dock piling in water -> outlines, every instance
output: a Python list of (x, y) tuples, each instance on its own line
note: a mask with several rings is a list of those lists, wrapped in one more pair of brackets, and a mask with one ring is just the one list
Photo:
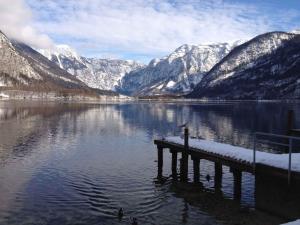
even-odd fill
[(161, 146), (157, 146), (158, 156), (158, 178), (162, 178), (163, 164), (163, 148)]
[(242, 190), (242, 172), (239, 170), (232, 168), (231, 169), (232, 174), (233, 172), (234, 186), (234, 200), (240, 201), (241, 200)]
[(217, 190), (221, 190), (222, 186), (222, 179), (223, 173), (222, 168), (222, 164), (218, 162), (215, 162), (215, 178), (214, 176), (215, 188)]
[[(228, 166), (233, 175), (234, 186), (233, 197), (236, 200), (240, 201), (242, 196), (242, 172), (246, 172), (256, 177), (273, 177), (280, 178), (285, 181), (288, 177), (289, 184), (286, 182), (289, 188), (300, 187), (300, 167), (294, 166), (295, 168), (292, 167), (291, 152), (292, 140), (296, 140), (300, 141), (299, 137), (290, 136), (258, 132), (255, 133), (256, 142), (263, 140), (267, 137), (285, 138), (290, 140), (290, 154), (282, 155), (285, 157), (278, 157), (278, 155), (271, 153), (266, 153), (256, 152), (258, 160), (252, 159), (252, 154), (250, 149), (204, 140), (198, 140), (188, 139), (188, 129), (185, 127), (185, 135), (183, 140), (179, 137), (171, 137), (153, 141), (157, 145), (158, 153), (158, 177), (162, 177), (163, 157), (163, 149), (170, 149), (170, 153), (172, 154), (172, 176), (177, 179), (177, 161), (178, 153), (181, 153), (182, 156), (180, 160), (180, 180), (184, 182), (188, 182), (188, 166), (189, 154), (193, 162), (193, 168), (194, 182), (196, 183), (200, 182), (200, 161), (204, 159), (214, 163), (215, 172), (214, 181), (215, 191), (220, 192), (222, 188), (222, 182), (223, 166)], [(293, 163), (300, 159), (296, 154)], [(276, 159), (277, 164), (273, 163)], [(286, 146), (285, 144), (281, 144), (282, 146)], [(255, 171), (253, 169), (255, 165)]]
[(191, 157), (193, 161), (193, 165), (194, 181), (195, 183), (199, 183), (200, 181), (200, 158), (196, 157), (191, 156), (193, 157)]
[(175, 150), (170, 149), (170, 153), (172, 154), (172, 169), (171, 167), (172, 171), (172, 177), (176, 179), (177, 179), (177, 151)]
[(182, 181), (186, 182), (188, 179), (188, 161), (189, 153), (188, 155), (189, 146), (188, 142), (189, 136), (189, 131), (187, 127), (185, 127), (184, 130), (184, 150), (182, 152), (182, 156), (180, 166), (180, 176)]

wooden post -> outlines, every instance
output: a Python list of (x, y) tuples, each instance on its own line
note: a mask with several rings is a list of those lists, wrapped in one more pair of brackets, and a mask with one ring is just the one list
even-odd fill
[(184, 149), (182, 153), (181, 166), (180, 164), (181, 168), (180, 170), (181, 172), (181, 180), (185, 182), (188, 180), (188, 149), (189, 147), (188, 142), (189, 132), (187, 127), (185, 127), (184, 132)]
[(158, 153), (158, 178), (162, 178), (163, 166), (163, 148), (160, 146), (157, 147)]
[(185, 127), (184, 132), (184, 146), (185, 150), (188, 150), (189, 145), (188, 141), (189, 135), (189, 131), (187, 127)]
[(172, 177), (177, 179), (177, 152), (173, 150), (171, 150), (172, 158)]
[(222, 164), (217, 162), (215, 162), (215, 175), (214, 179), (215, 185), (215, 190), (219, 190), (217, 191), (221, 190), (222, 186), (222, 173), (223, 175), (222, 168)]
[(241, 200), (242, 184), (242, 172), (236, 169), (231, 169), (234, 177), (234, 200), (240, 201)]
[[(288, 113), (287, 124), (287, 128), (286, 135), (288, 136), (292, 136), (293, 134), (293, 130), (294, 116), (294, 112), (293, 110), (289, 110)], [(286, 150), (284, 151), (288, 153), (290, 149), (289, 150), (289, 146), (288, 146), (284, 149)], [(290, 145), (289, 144), (289, 139), (286, 139), (286, 144)]]
[(200, 158), (192, 157), (193, 163), (194, 180), (195, 183), (199, 183), (200, 181)]
[(292, 134), (294, 119), (294, 112), (293, 110), (289, 110), (288, 112), (287, 127), (287, 134), (288, 136)]

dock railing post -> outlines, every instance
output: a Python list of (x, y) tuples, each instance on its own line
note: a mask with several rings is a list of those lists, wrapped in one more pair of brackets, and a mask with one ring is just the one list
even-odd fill
[(255, 173), (256, 159), (256, 134), (257, 136), (256, 132), (254, 135), (253, 144), (253, 173)]
[[(294, 111), (292, 110), (288, 110), (287, 126), (286, 130), (287, 129), (286, 135), (288, 136), (291, 136), (293, 132), (294, 115)], [(286, 152), (290, 151), (289, 150), (289, 149), (290, 148), (286, 149)], [(289, 145), (289, 139), (287, 141), (288, 143), (287, 144)]]
[(293, 144), (292, 140), (293, 142), (292, 138), (289, 138), (289, 157), (288, 172), (288, 185), (290, 185), (291, 181), (291, 169), (292, 153), (292, 144)]
[(291, 135), (291, 134), (293, 128), (294, 116), (294, 112), (293, 110), (289, 110), (288, 112), (287, 127), (287, 134), (288, 136)]

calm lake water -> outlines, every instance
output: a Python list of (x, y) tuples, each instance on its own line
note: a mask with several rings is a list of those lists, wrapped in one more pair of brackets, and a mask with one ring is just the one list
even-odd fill
[[(130, 217), (137, 217), (140, 224), (172, 225), (181, 224), (240, 224), (247, 224), (243, 220), (253, 220), (253, 224), (278, 224), (282, 219), (255, 211), (254, 178), (249, 174), (243, 174), (242, 205), (238, 205), (232, 200), (233, 190), (232, 174), (224, 166), (222, 197), (214, 195), (212, 182), (205, 179), (207, 174), (214, 176), (214, 168), (212, 163), (205, 161), (201, 162), (201, 180), (205, 188), (201, 190), (194, 187), (177, 184), (172, 181), (171, 175), (170, 154), (165, 154), (164, 170), (165, 182), (157, 182), (157, 153), (153, 142), (154, 138), (181, 133), (177, 126), (189, 121), (191, 136), (199, 136), (208, 139), (252, 148), (252, 135), (254, 131), (260, 131), (285, 134), (287, 110), (292, 109), (300, 113), (300, 104), (290, 103), (256, 103), (250, 102), (218, 104), (181, 104), (151, 103), (109, 104), (77, 104), (42, 102), (0, 101), (0, 224), (51, 224), (55, 225), (72, 224), (130, 224)], [(124, 208), (125, 216), (120, 222), (116, 216), (119, 206)], [(295, 125), (300, 127), (300, 116), (296, 115)], [(192, 179), (192, 169), (189, 175)]]

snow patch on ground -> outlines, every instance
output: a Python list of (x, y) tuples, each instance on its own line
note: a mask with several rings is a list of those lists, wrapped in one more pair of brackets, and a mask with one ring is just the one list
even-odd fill
[(175, 87), (176, 82), (172, 81), (169, 81), (166, 86), (169, 88), (173, 87), (174, 85)]
[(157, 89), (162, 89), (164, 85), (165, 84), (162, 84), (158, 86)]
[(220, 81), (228, 78), (232, 76), (232, 74), (233, 76), (235, 72), (234, 71), (232, 72), (226, 73), (222, 76), (221, 76), (213, 81), (212, 83), (216, 83)]

